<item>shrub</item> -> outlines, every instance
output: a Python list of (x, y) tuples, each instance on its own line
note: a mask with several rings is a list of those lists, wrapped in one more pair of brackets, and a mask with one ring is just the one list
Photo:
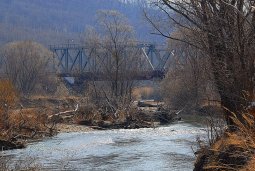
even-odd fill
[(6, 80), (1, 80), (0, 83), (0, 128), (8, 128), (9, 126), (9, 113), (8, 111), (10, 107), (14, 105), (17, 98), (17, 94), (14, 87), (10, 81)]

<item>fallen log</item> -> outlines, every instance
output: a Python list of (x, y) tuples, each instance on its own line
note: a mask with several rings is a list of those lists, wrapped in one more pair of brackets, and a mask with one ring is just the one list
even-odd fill
[(77, 112), (79, 108), (79, 105), (77, 104), (74, 110), (70, 110), (62, 112), (57, 113), (52, 115), (49, 115), (48, 118), (51, 119), (55, 117), (59, 117), (64, 115), (65, 116), (74, 116), (75, 115), (74, 112)]
[(98, 126), (90, 126), (90, 128), (98, 130), (106, 130), (108, 129)]

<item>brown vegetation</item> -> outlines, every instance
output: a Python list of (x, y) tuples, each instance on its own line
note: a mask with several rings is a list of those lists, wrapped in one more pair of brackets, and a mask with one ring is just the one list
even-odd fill
[[(223, 131), (224, 133), (220, 135), (216, 138), (211, 141), (210, 147), (205, 146), (201, 146), (195, 167), (194, 171), (213, 171), (217, 170), (220, 171), (227, 170), (231, 171), (242, 170), (250, 171), (254, 170), (254, 165), (255, 159), (254, 161), (255, 149), (255, 129), (254, 125), (255, 121), (254, 117), (252, 113), (243, 114), (243, 120), (241, 121), (245, 121), (245, 124), (240, 121), (234, 113), (232, 118), (235, 123), (236, 127), (237, 128), (235, 132), (227, 130)], [(213, 129), (219, 129), (218, 127)]]
[(23, 107), (18, 105), (19, 99), (15, 89), (11, 82), (7, 80), (1, 80), (0, 83), (0, 128), (1, 132), (0, 137), (1, 144), (0, 142), (1, 149), (7, 150), (5, 149), (19, 148), (24, 147), (24, 140), (39, 138), (43, 136), (51, 136), (54, 132), (55, 124), (49, 122), (48, 117), (44, 111), (44, 110), (38, 108), (36, 109), (23, 109)]
[(0, 128), (3, 129), (8, 129), (9, 127), (9, 108), (13, 106), (17, 98), (17, 95), (13, 86), (11, 82), (7, 80), (1, 80), (0, 83)]
[[(98, 129), (117, 129), (122, 128), (126, 129), (145, 128), (155, 127), (156, 125), (163, 124), (168, 124), (178, 119), (175, 111), (171, 111), (165, 110), (156, 102), (144, 102), (142, 103), (138, 103), (138, 105), (134, 104), (126, 110), (117, 110), (114, 114), (111, 109), (106, 106), (101, 108), (97, 108), (94, 106), (85, 106), (80, 108), (77, 114), (74, 118), (74, 122), (82, 125), (86, 125)], [(145, 106), (147, 107), (140, 107)]]
[[(255, 34), (254, 30), (255, 20), (254, 1), (244, 0), (238, 1), (234, 0), (220, 1), (190, 1), (180, 0), (176, 1), (160, 0), (153, 3), (164, 13), (169, 21), (169, 23), (163, 22), (160, 24), (165, 25), (170, 23), (174, 24), (178, 30), (185, 36), (179, 37), (174, 34), (170, 34), (157, 24), (159, 21), (155, 22), (147, 15), (146, 15), (151, 24), (155, 27), (159, 34), (173, 40), (177, 40), (186, 43), (187, 47), (192, 47), (192, 52), (198, 52), (207, 58), (213, 78), (213, 82), (219, 93), (221, 101), (221, 105), (229, 110), (225, 110), (225, 115), (228, 125), (234, 124), (231, 120), (231, 112), (235, 112), (237, 116), (241, 118), (242, 113), (246, 108), (253, 97), (254, 89), (254, 75), (255, 71), (254, 60), (254, 42)], [(177, 15), (173, 17), (172, 12)]]
[[(202, 113), (207, 115), (212, 114), (212, 108), (217, 115), (221, 105), (221, 100), (216, 85), (215, 85), (211, 67), (208, 56), (199, 50), (191, 46), (186, 43), (172, 40), (168, 40), (168, 48), (172, 53), (167, 74), (160, 84), (160, 92), (163, 99), (165, 103), (168, 108), (178, 110), (182, 110), (182, 113), (189, 114), (197, 114)], [(181, 39), (195, 39), (195, 35), (191, 34), (188, 30), (180, 30), (172, 34)], [(210, 112), (206, 110), (210, 108)]]
[(152, 99), (152, 97), (155, 91), (153, 88), (153, 87), (148, 86), (145, 86), (141, 87), (135, 87), (132, 92), (132, 95), (135, 100), (150, 99)]
[(4, 121), (9, 123), (9, 127), (8, 129), (4, 128), (1, 128), (1, 130), (0, 139), (2, 143), (0, 143), (1, 148), (5, 150), (10, 149), (16, 148), (20, 148), (24, 147), (26, 141), (41, 138), (47, 136), (52, 136), (55, 132), (55, 123), (50, 123), (47, 117), (48, 116), (44, 114), (40, 114), (41, 110), (27, 109), (25, 110), (21, 110), (9, 111), (9, 117), (8, 121)]

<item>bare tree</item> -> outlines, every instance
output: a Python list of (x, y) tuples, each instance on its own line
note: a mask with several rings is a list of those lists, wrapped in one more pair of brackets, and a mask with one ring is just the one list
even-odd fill
[(85, 34), (84, 39), (85, 46), (89, 48), (89, 55), (93, 57), (94, 63), (92, 61), (91, 68), (93, 73), (97, 73), (101, 74), (105, 78), (101, 78), (101, 81), (96, 80), (92, 83), (93, 91), (96, 96), (104, 99), (114, 112), (118, 109), (124, 109), (130, 104), (131, 98), (132, 89), (134, 85), (134, 82), (132, 77), (137, 69), (138, 65), (137, 58), (138, 49), (134, 48), (133, 45), (135, 45), (135, 38), (134, 34), (133, 29), (129, 24), (127, 20), (120, 12), (114, 11), (103, 10), (97, 12), (98, 29), (88, 28)]
[[(168, 44), (169, 51), (172, 51), (172, 56), (168, 73), (166, 77), (161, 84), (161, 88), (162, 94), (165, 99), (166, 103), (171, 107), (182, 109), (184, 108), (189, 110), (194, 109), (199, 109), (208, 99), (212, 100), (216, 100), (216, 92), (212, 93), (213, 91), (212, 87), (213, 83), (211, 68), (206, 54), (199, 50), (194, 48), (188, 44), (182, 42), (169, 39)], [(193, 35), (188, 33), (187, 30), (180, 30), (171, 34), (176, 37), (182, 39), (187, 39)], [(210, 91), (210, 97), (207, 97), (207, 95)]]
[(102, 45), (106, 51), (108, 56), (109, 61), (107, 70), (113, 73), (111, 76), (112, 82), (112, 92), (115, 97), (124, 95), (124, 86), (125, 86), (123, 81), (125, 80), (127, 76), (124, 72), (126, 72), (127, 67), (124, 63), (131, 60), (127, 53), (131, 53), (126, 51), (130, 49), (130, 44), (134, 39), (133, 31), (132, 27), (128, 24), (127, 19), (121, 14), (116, 11), (99, 11), (97, 17), (102, 30), (103, 35), (104, 33)]
[[(254, 30), (255, 26), (255, 18), (254, 1), (246, 0), (242, 0), (238, 1), (234, 0), (214, 0), (210, 1), (202, 0), (190, 0), (192, 1), (180, 0), (175, 1), (167, 0), (158, 0), (153, 3), (163, 11), (170, 20), (179, 28), (184, 28), (197, 35), (196, 40), (190, 40), (177, 38), (168, 33), (166, 33), (147, 16), (148, 19), (155, 28), (158, 34), (162, 35), (168, 38), (181, 41), (201, 50), (209, 56), (209, 60), (211, 64), (215, 83), (220, 94), (222, 106), (228, 109), (226, 112), (226, 120), (230, 126), (234, 123), (232, 121), (229, 117), (233, 111), (241, 118), (242, 112), (247, 106), (249, 101), (253, 100), (254, 92), (254, 75), (255, 71), (254, 62), (254, 44), (255, 34)], [(173, 17), (172, 13), (178, 16), (177, 17)]]
[(40, 81), (40, 77), (44, 75), (46, 70), (46, 66), (50, 56), (50, 54), (46, 48), (39, 44), (31, 41), (22, 41), (20, 42), (16, 42), (5, 45), (1, 51), (1, 55), (3, 59), (4, 63), (4, 71), (7, 76), (12, 82), (15, 86), (18, 91), (26, 95), (32, 92), (36, 84)]

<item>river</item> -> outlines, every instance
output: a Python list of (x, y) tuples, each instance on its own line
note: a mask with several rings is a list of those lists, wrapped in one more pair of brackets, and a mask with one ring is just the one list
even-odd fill
[(179, 122), (168, 126), (152, 129), (116, 130), (97, 131), (72, 133), (61, 133), (52, 138), (29, 144), (27, 148), (23, 149), (7, 151), (1, 152), (6, 156), (10, 156), (11, 163), (20, 162), (37, 162), (43, 170), (88, 170), (99, 171), (103, 170), (110, 171), (118, 171), (122, 170), (135, 171), (189, 171), (193, 170), (195, 158), (192, 148), (196, 150), (196, 138), (199, 136), (205, 136), (206, 133), (203, 127), (183, 122)]

